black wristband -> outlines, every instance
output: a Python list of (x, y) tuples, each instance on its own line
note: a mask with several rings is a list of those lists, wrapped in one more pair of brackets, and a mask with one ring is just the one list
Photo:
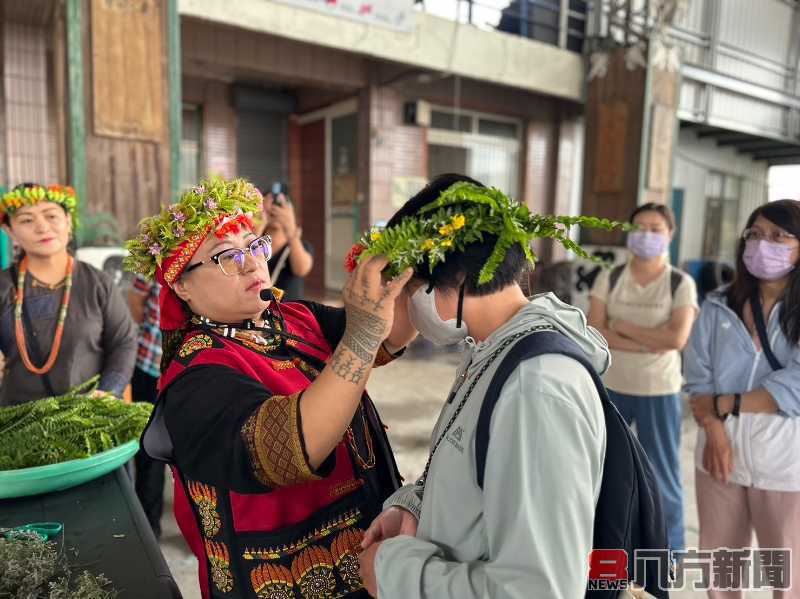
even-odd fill
[(713, 397), (713, 407), (714, 413), (717, 419), (724, 421), (727, 415), (721, 414), (719, 410), (719, 400), (721, 396), (720, 394), (715, 394)]
[(734, 417), (740, 417), (740, 412), (742, 400), (742, 394), (737, 392), (734, 396), (734, 402), (732, 412), (731, 412)]

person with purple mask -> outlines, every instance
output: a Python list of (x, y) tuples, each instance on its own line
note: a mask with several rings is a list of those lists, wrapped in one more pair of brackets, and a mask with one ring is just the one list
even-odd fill
[[(695, 417), (700, 427), (695, 451), (696, 483), (701, 549), (750, 547), (754, 529), (760, 548), (791, 548), (791, 572), (800, 573), (800, 269), (796, 268), (800, 254), (800, 201), (782, 200), (761, 205), (750, 215), (738, 247), (734, 282), (707, 297), (685, 353), (686, 387)], [(800, 599), (800, 584), (794, 581), (790, 592), (775, 591), (775, 597)], [(710, 598), (741, 598), (741, 591), (709, 591)]]
[(667, 254), (676, 227), (673, 212), (666, 205), (650, 203), (638, 207), (629, 219), (634, 228), (628, 235), (627, 242), (631, 257), (626, 264), (600, 273), (591, 291), (588, 322), (606, 336), (612, 355), (612, 365), (603, 377), (611, 399), (630, 426), (636, 422), (638, 436), (654, 468), (662, 497), (670, 548), (677, 551), (684, 548), (683, 490), (680, 463), (680, 442), (682, 411), (680, 391), (683, 384), (680, 353), (687, 342), (698, 311), (696, 285), (689, 275), (671, 266)]

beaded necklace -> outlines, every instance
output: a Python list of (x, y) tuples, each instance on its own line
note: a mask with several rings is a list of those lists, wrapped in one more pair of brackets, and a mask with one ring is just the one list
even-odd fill
[(59, 354), (68, 306), (70, 301), (74, 260), (72, 256), (68, 256), (67, 263), (63, 296), (56, 330), (50, 354), (44, 365), (37, 368), (32, 362), (28, 354), (24, 326), (22, 320), (22, 313), (24, 298), (24, 286), (28, 260), (27, 255), (20, 264), (17, 286), (15, 313), (15, 332), (17, 346), (23, 363), (30, 372), (39, 375), (45, 374), (52, 369)]

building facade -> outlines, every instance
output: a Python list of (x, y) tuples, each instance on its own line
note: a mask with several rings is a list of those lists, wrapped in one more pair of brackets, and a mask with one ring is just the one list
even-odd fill
[[(341, 259), (362, 230), (385, 221), (404, 201), (438, 173), (462, 172), (503, 189), (540, 212), (585, 213), (622, 218), (639, 203), (653, 199), (673, 204), (682, 225), (672, 255), (677, 263), (702, 259), (728, 260), (746, 214), (765, 199), (768, 167), (800, 162), (800, 92), (798, 88), (798, 4), (792, 0), (744, 0), (636, 1), (528, 0), (338, 0), (237, 0), (235, 4), (209, 0), (6, 0), (0, 9), (0, 187), (27, 181), (69, 181), (82, 193), (89, 244), (94, 222), (113, 217), (121, 238), (131, 234), (139, 220), (206, 175), (246, 176), (266, 191), (276, 182), (287, 183), (306, 237), (315, 246), (316, 262), (307, 287), (315, 293), (340, 287), (345, 278)], [(651, 43), (658, 8), (673, 4), (684, 9), (670, 16), (660, 54)], [(560, 249), (544, 244), (536, 250), (547, 264), (568, 258)], [(608, 53), (605, 72), (594, 59)]]

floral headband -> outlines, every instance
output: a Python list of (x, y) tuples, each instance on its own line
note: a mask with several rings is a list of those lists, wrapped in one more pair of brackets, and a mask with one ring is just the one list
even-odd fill
[(492, 280), (496, 270), (503, 261), (509, 248), (519, 243), (532, 265), (537, 260), (530, 243), (536, 238), (552, 238), (580, 257), (595, 260), (581, 247), (569, 237), (569, 230), (573, 225), (608, 230), (627, 227), (623, 223), (587, 216), (555, 216), (532, 214), (528, 207), (512, 200), (496, 188), (486, 188), (466, 182), (457, 182), (443, 192), (438, 199), (421, 209), (418, 214), (406, 217), (397, 225), (380, 230), (374, 229), (365, 235), (350, 251), (345, 260), (345, 268), (351, 273), (360, 260), (368, 256), (385, 255), (389, 261), (388, 276), (395, 276), (409, 267), (417, 269), (426, 263), (430, 272), (452, 252), (463, 251), (470, 244), (483, 241), (485, 234), (497, 237), (493, 251), (479, 273), (478, 284), (482, 285)]
[(126, 244), (129, 254), (125, 260), (125, 268), (155, 280), (162, 285), (159, 297), (160, 307), (160, 326), (163, 331), (178, 330), (185, 326), (189, 317), (171, 286), (184, 271), (199, 247), (212, 231), (221, 238), (230, 233), (236, 233), (243, 229), (254, 230), (254, 224), (249, 215), (260, 210), (262, 196), (254, 186), (244, 179), (226, 180), (220, 177), (212, 177), (184, 194), (178, 202), (162, 209), (159, 214), (141, 221), (140, 234)]
[(44, 201), (55, 203), (63, 207), (72, 218), (73, 229), (78, 227), (77, 203), (78, 199), (74, 189), (70, 186), (52, 185), (46, 187), (38, 185), (26, 187), (19, 187), (5, 193), (0, 200), (0, 221), (4, 222), (19, 209), (25, 206), (32, 206)]
[(162, 208), (161, 213), (140, 221), (140, 234), (126, 243), (129, 254), (125, 262), (126, 268), (152, 279), (159, 270), (170, 285), (183, 270), (201, 243), (212, 230), (220, 237), (244, 227), (252, 230), (254, 225), (250, 215), (258, 211), (263, 197), (252, 184), (243, 179), (226, 180), (220, 177), (212, 177), (183, 194), (178, 202)]

